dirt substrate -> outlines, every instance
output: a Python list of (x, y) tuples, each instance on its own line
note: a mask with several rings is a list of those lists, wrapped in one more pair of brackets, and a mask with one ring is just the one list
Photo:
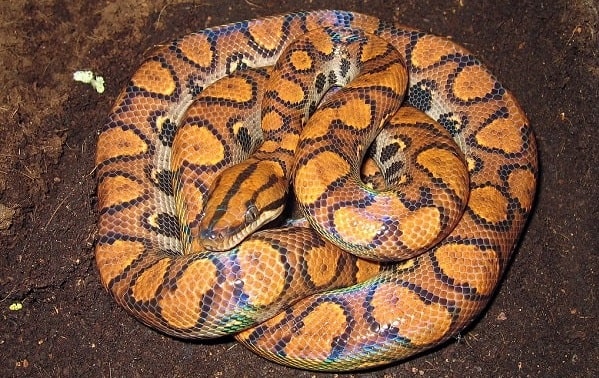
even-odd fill
[[(139, 63), (144, 50), (156, 43), (213, 25), (300, 9), (339, 8), (369, 13), (389, 21), (397, 21), (455, 39), (475, 53), (516, 94), (535, 128), (540, 150), (541, 172), (537, 203), (512, 264), (493, 303), (474, 326), (446, 346), (405, 362), (363, 374), (375, 377), (483, 377), (593, 377), (599, 374), (597, 325), (598, 223), (597, 189), (599, 141), (597, 132), (599, 87), (599, 17), (596, 3), (592, 0), (524, 1), (268, 1), (208, 2), (186, 4), (175, 1), (111, 1), (17, 0), (0, 5), (0, 230), (0, 376), (92, 376), (115, 377), (150, 376), (292, 376), (309, 377), (321, 375), (282, 367), (256, 356), (228, 339), (211, 342), (188, 342), (169, 338), (140, 324), (116, 305), (100, 284), (92, 254), (96, 216), (93, 164), (97, 133), (116, 96)], [(103, 95), (71, 79), (73, 71), (89, 68), (105, 77), (108, 88)], [(10, 307), (22, 303), (20, 311)]]

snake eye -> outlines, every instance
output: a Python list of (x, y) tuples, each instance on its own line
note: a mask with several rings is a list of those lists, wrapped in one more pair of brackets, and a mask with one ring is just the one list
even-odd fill
[(248, 224), (255, 222), (258, 217), (258, 209), (255, 205), (251, 204), (250, 204), (247, 209), (245, 213), (245, 223)]

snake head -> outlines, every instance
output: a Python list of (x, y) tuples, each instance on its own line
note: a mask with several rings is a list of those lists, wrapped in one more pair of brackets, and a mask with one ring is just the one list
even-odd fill
[(283, 210), (287, 193), (287, 181), (284, 176), (278, 175), (271, 164), (262, 164), (265, 162), (248, 160), (240, 164), (227, 169), (220, 175), (211, 187), (200, 224), (200, 238), (204, 246), (208, 249), (216, 251), (230, 250), (240, 243), (249, 235), (264, 225), (278, 217)]

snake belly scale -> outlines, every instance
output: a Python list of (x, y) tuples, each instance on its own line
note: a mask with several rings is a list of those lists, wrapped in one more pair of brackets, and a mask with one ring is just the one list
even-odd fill
[[(96, 159), (99, 215), (96, 260), (102, 282), (117, 302), (140, 321), (169, 335), (186, 338), (207, 338), (230, 334), (256, 353), (279, 363), (306, 369), (337, 371), (363, 369), (397, 361), (441, 344), (465, 328), (483, 310), (496, 289), (532, 207), (538, 170), (535, 138), (526, 116), (513, 96), (471, 53), (450, 40), (353, 12), (324, 10), (302, 12), (247, 21), (206, 29), (152, 49), (120, 95), (99, 135)], [(284, 181), (295, 181), (296, 195), (311, 223), (253, 232), (217, 253), (203, 247), (218, 234), (201, 230), (212, 214), (233, 212), (238, 193), (253, 189), (252, 204), (236, 217), (249, 224), (260, 218), (257, 206), (269, 211), (279, 207), (277, 181), (259, 173), (258, 166), (283, 172)], [(295, 66), (311, 63), (315, 51), (338, 43), (335, 31), (348, 29), (362, 36), (348, 61), (343, 57), (311, 82), (311, 86), (337, 85), (349, 67), (381, 64), (374, 74), (350, 75), (375, 91), (352, 96), (351, 89), (325, 95), (322, 106), (295, 75), (277, 72), (277, 63), (300, 38), (308, 43), (291, 61)], [(402, 108), (394, 117), (379, 108), (382, 93), (396, 92), (375, 79), (389, 68), (395, 50), (407, 67), (407, 90), (403, 103), (418, 109)], [(284, 105), (303, 102), (302, 130), (284, 130), (284, 121), (262, 131), (260, 105), (278, 96)], [(262, 158), (227, 182), (217, 176), (265, 149), (276, 152), (282, 148), (297, 158), (292, 164), (283, 158)], [(344, 141), (359, 134), (369, 144), (372, 158), (360, 169), (357, 162), (368, 153), (361, 143), (356, 153), (344, 149)], [(363, 210), (390, 212), (389, 204), (407, 209), (403, 224), (375, 214), (365, 217)], [(343, 201), (340, 193), (354, 183), (359, 168), (366, 184), (358, 185), (361, 197)], [(376, 263), (379, 246), (402, 247), (391, 263)], [(378, 202), (373, 197), (394, 184), (406, 192)], [(341, 112), (341, 107), (359, 97), (368, 112)], [(280, 87), (277, 96), (266, 94), (274, 76), (295, 84)], [(308, 113), (330, 115), (328, 121), (305, 120)], [(305, 167), (321, 167), (318, 179)], [(283, 120), (285, 116), (275, 103), (273, 114)], [(221, 189), (229, 197), (207, 198)], [(217, 201), (214, 209), (205, 207), (206, 201)], [(369, 131), (387, 121), (384, 130)], [(463, 208), (463, 213), (454, 220), (453, 212)], [(385, 233), (392, 229), (399, 233), (392, 238)], [(385, 43), (368, 48), (375, 39)], [(446, 174), (444, 166), (458, 166)], [(428, 183), (415, 183), (420, 176)], [(405, 152), (404, 163), (396, 162)]]

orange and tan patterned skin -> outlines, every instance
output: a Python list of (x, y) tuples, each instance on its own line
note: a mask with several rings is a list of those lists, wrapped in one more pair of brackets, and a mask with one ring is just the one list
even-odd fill
[[(515, 99), (474, 56), (454, 42), (399, 25), (388, 24), (369, 16), (343, 11), (309, 11), (248, 21), (208, 29), (157, 47), (146, 58), (116, 102), (98, 139), (97, 162), (99, 217), (96, 259), (102, 282), (120, 305), (141, 321), (167, 334), (187, 338), (206, 338), (229, 334), (257, 353), (276, 362), (305, 369), (337, 371), (362, 369), (394, 362), (436, 346), (462, 331), (483, 309), (495, 291), (533, 205), (538, 166), (534, 135), (525, 115)], [(295, 194), (312, 224), (254, 231), (237, 228), (240, 244), (221, 253), (205, 249), (204, 240), (220, 239), (203, 228), (218, 211), (220, 219), (230, 215), (255, 228), (268, 221), (260, 212), (275, 216), (287, 188), (273, 190), (280, 177), (295, 183)], [(384, 96), (402, 98), (401, 82), (384, 79), (398, 61), (406, 62), (408, 81), (402, 109), (396, 114), (382, 106)], [(357, 67), (357, 82), (326, 96), (319, 108), (313, 88), (322, 88), (322, 72), (330, 86), (347, 67)], [(267, 166), (267, 171), (248, 169), (232, 174), (233, 179), (218, 179), (218, 174), (249, 158), (252, 152), (276, 151), (284, 148), (286, 157), (264, 157), (253, 166)], [(300, 102), (314, 113), (304, 128), (285, 129), (283, 109)], [(282, 54), (296, 70), (277, 71)], [(272, 99), (275, 117), (259, 110)], [(365, 166), (360, 166), (368, 145), (376, 137)], [(359, 70), (371, 64), (385, 76)], [(236, 196), (246, 196), (254, 190), (251, 206)], [(206, 199), (217, 190), (228, 198)], [(300, 75), (298, 71), (313, 71), (314, 79)], [(264, 116), (274, 121), (262, 131)], [(206, 201), (215, 201), (216, 207), (205, 208)], [(281, 79), (294, 84), (272, 84)], [(352, 32), (358, 37), (338, 37)], [(385, 120), (389, 124), (376, 136)], [(369, 259), (353, 256), (356, 251)]]

